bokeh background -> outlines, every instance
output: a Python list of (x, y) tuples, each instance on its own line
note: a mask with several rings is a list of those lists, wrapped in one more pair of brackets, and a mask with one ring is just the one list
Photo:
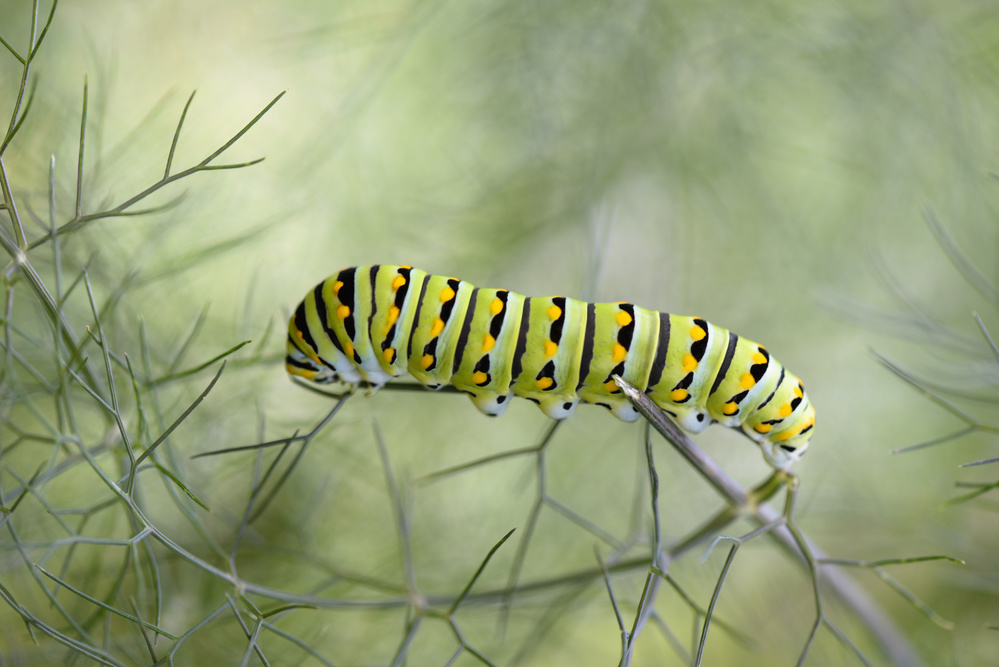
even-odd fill
[[(97, 457), (88, 465), (35, 376), (6, 354), (0, 437), (0, 585), (0, 665), (41, 665), (94, 660), (21, 622), (24, 609), (67, 636), (98, 648), (107, 664), (394, 664), (446, 664), (459, 645), (445, 620), (415, 617), (406, 600), (457, 595), (506, 531), (521, 528), (492, 558), (474, 590), (504, 590), (537, 493), (538, 462), (533, 456), (510, 458), (429, 483), (420, 479), (445, 468), (537, 443), (549, 424), (534, 406), (518, 401), (502, 420), (486, 420), (462, 396), (401, 392), (353, 397), (291, 467), (291, 450), (263, 485), (277, 490), (259, 516), (240, 528), (254, 486), (277, 456), (277, 449), (190, 459), (200, 452), (289, 437), (321, 420), (331, 401), (290, 384), (281, 365), (286, 317), (309, 288), (339, 268), (364, 263), (402, 263), (532, 295), (553, 293), (699, 315), (763, 343), (804, 381), (818, 410), (817, 435), (800, 466), (799, 527), (830, 555), (861, 560), (946, 555), (966, 561), (894, 565), (889, 572), (954, 627), (943, 629), (867, 570), (850, 571), (929, 665), (985, 665), (999, 655), (999, 545), (994, 498), (946, 504), (964, 492), (955, 482), (995, 483), (997, 466), (957, 467), (996, 455), (995, 435), (984, 432), (898, 456), (890, 452), (961, 430), (962, 421), (878, 364), (873, 349), (985, 422), (996, 418), (997, 360), (971, 314), (999, 332), (996, 294), (999, 13), (991, 2), (447, 2), (95, 1), (60, 3), (33, 66), (31, 111), (2, 161), (30, 241), (46, 233), (52, 158), (57, 225), (73, 217), (84, 80), (89, 102), (81, 188), (83, 213), (114, 207), (161, 178), (176, 121), (196, 88), (174, 159), (177, 170), (199, 163), (285, 90), (281, 99), (220, 161), (266, 160), (244, 169), (199, 173), (163, 188), (135, 208), (171, 204), (155, 214), (100, 220), (60, 238), (63, 289), (87, 267), (110, 351), (149, 362), (136, 402), (124, 366), (115, 366), (122, 413), (141, 451), (203, 391), (219, 365), (175, 378), (243, 342), (210, 394), (158, 449), (156, 459), (208, 508), (197, 507), (160, 469), (141, 473), (139, 506), (173, 542), (226, 572), (230, 551), (243, 581), (343, 602), (342, 608), (284, 608), (256, 623), (281, 604), (250, 595), (158, 543), (137, 550), (121, 543), (137, 531), (93, 466), (118, 479), (127, 460), (116, 426), (77, 385), (58, 399), (80, 405), (74, 432)], [(517, 596), (506, 613), (495, 598), (463, 606), (455, 617), (469, 644), (496, 665), (609, 665), (620, 661), (620, 632), (602, 579)], [(650, 515), (641, 429), (585, 407), (559, 431), (546, 459), (546, 493), (636, 554), (647, 553)], [(811, 580), (801, 566), (762, 537), (741, 548), (715, 613), (735, 631), (711, 630), (704, 664), (796, 664), (814, 616)], [(547, 505), (541, 509), (520, 581), (547, 583), (613, 556), (615, 546)], [(678, 540), (722, 503), (664, 442), (656, 441), (664, 535)], [(6, 264), (5, 348), (17, 349), (43, 377), (54, 378), (52, 328), (12, 264)], [(696, 618), (677, 595), (662, 593), (631, 664), (688, 664), (691, 642)], [(769, 474), (758, 452), (737, 434), (715, 428), (696, 441), (747, 487)], [(671, 572), (700, 606), (707, 606), (725, 556), (696, 550), (671, 565)], [(0, 0), (0, 36), (21, 54), (27, 51), (32, 2)], [(35, 564), (102, 602), (188, 637), (177, 647), (45, 578)], [(888, 660), (855, 615), (828, 599), (829, 613), (875, 665)], [(22, 75), (21, 63), (0, 50), (0, 109), (6, 129)], [(615, 574), (613, 590), (626, 620), (634, 613), (646, 571)], [(861, 664), (825, 629), (806, 664)], [(96, 323), (83, 285), (61, 304), (79, 336)], [(50, 285), (56, 273), (51, 241), (28, 255)], [(103, 375), (102, 349), (91, 341), (87, 364)], [(388, 483), (375, 429), (379, 430), (395, 484)], [(488, 664), (465, 650), (454, 665)], [(389, 599), (399, 604), (372, 610), (360, 601)], [(408, 521), (401, 531), (393, 509), (395, 495)]]

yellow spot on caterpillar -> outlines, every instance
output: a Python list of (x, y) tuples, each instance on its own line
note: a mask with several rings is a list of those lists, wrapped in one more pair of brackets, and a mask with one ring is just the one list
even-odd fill
[(351, 312), (350, 307), (346, 305), (341, 305), (337, 307), (336, 313), (337, 317), (342, 320), (347, 318)]
[(549, 319), (553, 321), (557, 320), (562, 314), (562, 310), (556, 305), (551, 305), (547, 312)]
[(488, 376), (485, 372), (479, 371), (474, 372), (472, 377), (473, 381), (476, 385), (480, 385), (485, 384), (488, 380)]
[(439, 316), (434, 321), (431, 330), (430, 335), (431, 339), (436, 337), (443, 331), (445, 324), (443, 320)]
[(343, 287), (344, 283), (341, 281), (336, 281), (332, 287), (331, 291), (334, 296), (337, 296), (340, 289)]
[(401, 265), (400, 268), (405, 269), (412, 269), (412, 266), (408, 265)]
[(625, 347), (619, 343), (615, 343), (613, 350), (613, 361), (617, 363), (621, 362), (626, 357), (627, 351)]
[(406, 284), (406, 278), (401, 275), (397, 275), (393, 280), (391, 284), (393, 291), (397, 291)]
[(502, 300), (498, 298), (494, 298), (490, 305), (490, 310), (493, 315), (496, 315), (502, 312), (504, 308), (504, 304)]
[(740, 385), (742, 388), (747, 390), (753, 387), (756, 383), (755, 379), (750, 373), (746, 373), (741, 377), (740, 381)]
[(779, 442), (787, 440), (799, 434), (808, 427), (814, 426), (814, 416), (807, 421), (801, 424), (798, 427), (781, 433), (774, 438), (775, 441)]
[(690, 329), (690, 335), (692, 339), (696, 342), (701, 340), (706, 337), (707, 333), (704, 329), (699, 326), (695, 326)]
[(758, 365), (763, 364), (767, 362), (766, 356), (759, 352), (755, 352), (751, 358), (754, 364)]
[(759, 424), (754, 427), (754, 430), (761, 434), (765, 434), (771, 431), (772, 427), (770, 424)]
[(681, 402), (688, 398), (689, 394), (688, 390), (682, 389), (674, 389), (670, 394), (670, 399), (675, 402)]
[(558, 349), (558, 345), (553, 341), (547, 340), (544, 345), (546, 358), (549, 358), (555, 355)]
[(795, 387), (794, 392), (796, 397), (799, 398), (803, 397), (803, 390), (800, 383)]
[(724, 404), (722, 408), (722, 414), (730, 416), (736, 413), (739, 409), (737, 404), (733, 402), (729, 402)]
[(425, 370), (429, 368), (434, 362), (434, 356), (426, 353), (420, 360), (421, 367)]
[(683, 358), (682, 363), (682, 367), (685, 372), (693, 372), (698, 366), (698, 362), (694, 356), (690, 354), (686, 354)]
[(383, 351), (383, 357), (387, 363), (393, 363), (396, 353), (395, 349), (390, 347)]
[(785, 418), (791, 414), (792, 408), (790, 404), (786, 403), (780, 408), (779, 413), (782, 418)]
[(450, 286), (446, 286), (440, 293), (440, 299), (443, 304), (451, 300), (455, 297), (455, 292)]
[(393, 305), (389, 308), (387, 321), (390, 327), (395, 324), (397, 320), (400, 313), (399, 308)]
[(614, 393), (619, 391), (617, 384), (612, 380), (605, 383), (604, 388), (608, 393)]
[(486, 334), (483, 339), (482, 350), (483, 352), (487, 352), (491, 350), (495, 344), (495, 339), (492, 335)]
[(627, 312), (623, 311), (619, 311), (616, 315), (616, 321), (622, 328), (632, 323), (632, 318)]
[(344, 353), (345, 353), (347, 357), (352, 358), (354, 357), (354, 345), (349, 341), (343, 344), (344, 349)]
[(553, 382), (551, 378), (544, 377), (536, 380), (536, 387), (542, 390), (546, 390), (552, 386)]

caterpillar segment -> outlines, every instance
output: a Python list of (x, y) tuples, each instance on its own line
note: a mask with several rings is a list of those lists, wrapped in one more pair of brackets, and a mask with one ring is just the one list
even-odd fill
[(814, 410), (799, 379), (785, 370), (764, 347), (699, 318), (651, 311), (628, 303), (588, 303), (564, 297), (527, 297), (502, 289), (479, 288), (455, 278), (429, 274), (409, 266), (375, 265), (343, 269), (316, 286), (299, 304), (289, 322), (286, 367), (289, 374), (319, 383), (365, 384), (376, 389), (394, 378), (410, 375), (430, 390), (449, 384), (467, 393), (480, 411), (493, 417), (503, 414), (512, 395), (531, 400), (551, 419), (567, 419), (581, 401), (603, 406), (623, 421), (635, 421), (640, 415), (612, 380), (615, 374), (642, 390), (684, 429), (697, 434), (715, 422), (742, 431), (759, 444), (767, 461), (776, 468), (787, 468), (804, 453), (814, 429)]

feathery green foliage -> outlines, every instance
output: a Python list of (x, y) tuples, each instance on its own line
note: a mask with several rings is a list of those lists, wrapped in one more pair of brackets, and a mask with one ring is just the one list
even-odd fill
[[(0, 223), (4, 295), (0, 321), (0, 664), (144, 665), (982, 664), (996, 653), (995, 458), (997, 191), (985, 176), (995, 165), (999, 19), (980, 3), (570, 2), (125, 3), (12, 0), (0, 12)], [(531, 406), (513, 406), (503, 420), (485, 421), (459, 396), (384, 390), (332, 396), (288, 382), (280, 363), (288, 310), (306, 288), (342, 265), (405, 262), (530, 294), (555, 293), (701, 315), (767, 344), (804, 379), (819, 413), (815, 442), (792, 478), (765, 469), (756, 450), (733, 433), (706, 433), (694, 444), (651, 411), (648, 419), (667, 441), (584, 408), (569, 422), (548, 425)], [(828, 304), (863, 324), (828, 317)]]

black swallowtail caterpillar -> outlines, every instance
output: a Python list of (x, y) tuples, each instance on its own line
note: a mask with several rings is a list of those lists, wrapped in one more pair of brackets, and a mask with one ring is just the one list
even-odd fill
[(531, 400), (551, 419), (567, 418), (581, 400), (608, 408), (619, 420), (634, 421), (640, 416), (611, 378), (616, 374), (643, 391), (686, 430), (697, 434), (713, 422), (740, 429), (759, 444), (768, 463), (784, 469), (803, 454), (814, 429), (814, 412), (801, 383), (760, 345), (698, 318), (651, 311), (628, 303), (587, 303), (563, 297), (527, 297), (502, 289), (479, 288), (454, 278), (428, 274), (408, 266), (374, 265), (343, 269), (317, 285), (297, 307), (289, 323), (286, 364), (288, 373), (319, 383), (365, 383), (376, 388), (407, 373), (431, 390), (449, 384), (469, 394), (480, 411), (494, 417), (504, 412), (511, 394)]

